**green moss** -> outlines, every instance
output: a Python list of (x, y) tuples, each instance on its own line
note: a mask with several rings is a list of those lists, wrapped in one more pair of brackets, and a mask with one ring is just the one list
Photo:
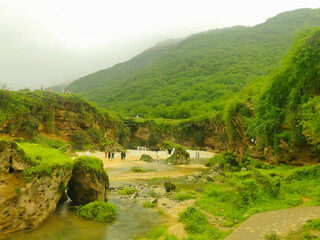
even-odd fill
[(108, 177), (103, 167), (103, 163), (101, 159), (94, 157), (83, 156), (76, 158), (74, 162), (74, 166), (73, 171), (76, 171), (84, 168), (87, 172), (92, 173), (103, 179), (108, 180)]
[(147, 171), (142, 167), (137, 166), (133, 166), (130, 171), (136, 173), (146, 173)]
[(83, 206), (78, 209), (77, 214), (78, 215), (91, 220), (94, 220), (106, 222), (110, 222), (115, 220), (117, 215), (117, 210), (115, 205), (111, 203), (102, 201), (96, 201), (87, 204)]
[(37, 144), (27, 143), (17, 143), (19, 149), (24, 156), (25, 161), (27, 162), (29, 166), (24, 173), (24, 179), (29, 182), (32, 178), (36, 177), (40, 178), (44, 176), (52, 176), (53, 172), (59, 169), (64, 169), (71, 170), (73, 165), (72, 160), (61, 152), (55, 149), (47, 148)]

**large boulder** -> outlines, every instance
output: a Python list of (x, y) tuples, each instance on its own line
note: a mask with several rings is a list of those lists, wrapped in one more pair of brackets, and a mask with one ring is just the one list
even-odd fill
[(154, 160), (150, 155), (146, 154), (142, 154), (140, 158), (141, 161), (149, 162), (153, 162)]
[(93, 157), (88, 157), (84, 156), (76, 159), (74, 165), (71, 178), (68, 184), (68, 197), (72, 200), (77, 204), (81, 205), (98, 200), (107, 200), (107, 190), (109, 187), (109, 181), (107, 173), (103, 170), (103, 163), (100, 159)]
[(172, 163), (173, 165), (188, 164), (189, 164), (190, 159), (190, 155), (183, 146), (176, 144), (175, 146), (175, 150), (173, 154), (165, 161), (168, 163)]
[[(71, 176), (72, 160), (56, 150), (45, 148), (35, 144), (25, 144), (27, 149), (23, 149), (23, 145), (8, 141), (1, 140), (0, 143), (0, 236), (2, 237), (9, 233), (20, 230), (33, 229), (41, 225), (46, 218), (54, 213), (57, 205), (62, 195)], [(51, 154), (55, 159), (46, 158), (46, 153)], [(30, 155), (27, 150), (31, 150)]]

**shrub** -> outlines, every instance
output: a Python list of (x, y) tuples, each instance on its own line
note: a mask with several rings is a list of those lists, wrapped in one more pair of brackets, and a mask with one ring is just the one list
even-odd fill
[(126, 188), (121, 189), (118, 191), (120, 195), (130, 195), (138, 191), (136, 188), (124, 187)]
[(256, 160), (250, 157), (246, 156), (242, 159), (240, 166), (242, 167), (246, 167), (248, 169), (252, 169), (256, 168), (261, 169), (271, 169), (275, 167), (273, 165), (269, 165), (262, 162)]
[(152, 208), (157, 206), (157, 202), (150, 201), (146, 201), (142, 203), (143, 206), (148, 208)]
[(92, 202), (85, 205), (79, 208), (77, 212), (77, 215), (81, 216), (88, 219), (106, 222), (110, 222), (115, 220), (117, 215), (117, 210), (114, 204), (107, 202), (105, 202), (100, 200), (98, 201)]
[(216, 155), (209, 159), (207, 163), (206, 164), (207, 167), (212, 167), (216, 165), (216, 164), (220, 164), (223, 168), (227, 169), (231, 167), (231, 166), (235, 167), (239, 167), (239, 164), (237, 160), (236, 161), (236, 157), (235, 153), (234, 153), (227, 151), (220, 154)]
[(83, 150), (85, 146), (92, 144), (92, 140), (90, 136), (86, 132), (82, 131), (75, 131), (71, 138), (71, 141), (74, 145), (75, 149), (82, 150)]
[(276, 233), (272, 232), (273, 233), (265, 234), (265, 240), (280, 240), (280, 239)]

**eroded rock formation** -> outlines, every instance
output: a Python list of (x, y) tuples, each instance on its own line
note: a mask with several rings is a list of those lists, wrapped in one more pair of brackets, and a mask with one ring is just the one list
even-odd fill
[(24, 173), (29, 166), (25, 159), (25, 153), (19, 148), (15, 142), (4, 141), (0, 141), (0, 237), (12, 232), (20, 230), (33, 229), (37, 227), (49, 216), (53, 214), (64, 190), (64, 187), (68, 181), (71, 175), (71, 170), (61, 169), (62, 168), (53, 171), (52, 176), (35, 177), (27, 182), (24, 179)]
[(77, 204), (86, 204), (98, 200), (107, 200), (107, 190), (109, 187), (109, 181), (108, 176), (104, 170), (102, 161), (100, 159), (93, 157), (79, 157), (75, 162), (72, 172), (72, 176), (68, 184), (68, 196)]

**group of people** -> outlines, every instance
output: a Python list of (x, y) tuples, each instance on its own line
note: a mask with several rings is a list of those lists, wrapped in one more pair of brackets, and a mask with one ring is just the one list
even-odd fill
[(123, 152), (121, 152), (121, 159), (124, 160), (125, 160), (126, 156), (126, 154), (123, 150)]
[[(105, 158), (112, 159), (114, 159), (115, 155), (115, 151), (114, 150), (110, 151), (107, 151), (106, 149), (105, 154)], [(125, 160), (126, 156), (126, 152), (122, 151), (121, 154), (121, 159), (124, 160)]]
[(110, 152), (106, 151), (105, 152), (105, 158), (112, 159), (114, 159), (115, 152), (113, 151), (108, 151)]
[(200, 152), (196, 152), (195, 155), (197, 159), (198, 157), (198, 160), (200, 156)]

